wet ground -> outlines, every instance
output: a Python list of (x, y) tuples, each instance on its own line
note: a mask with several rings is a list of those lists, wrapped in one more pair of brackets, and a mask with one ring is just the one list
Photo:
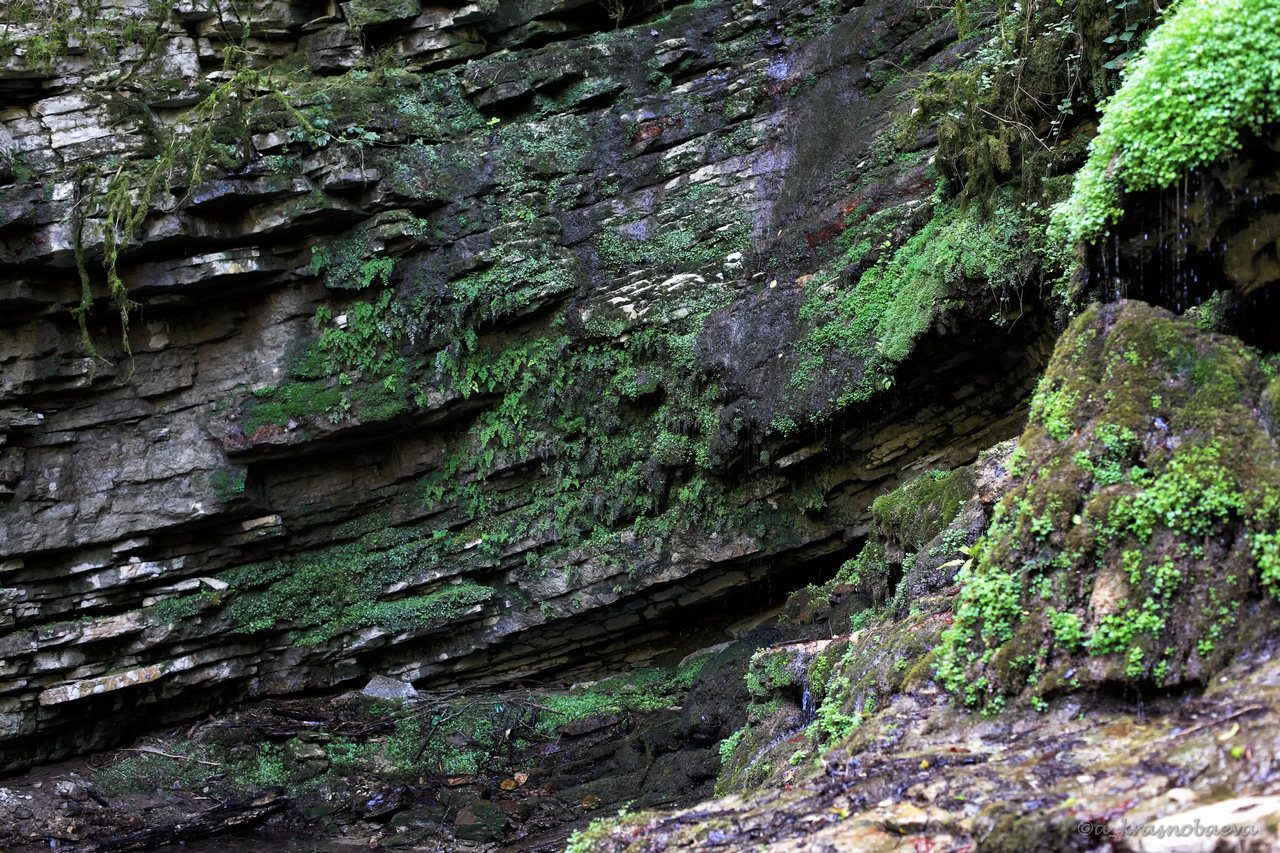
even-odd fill
[[(256, 707), (108, 753), (35, 770), (22, 777), (0, 781), (0, 848), (21, 853), (62, 849), (182, 820), (245, 793), (277, 757), (292, 801), (256, 832), (156, 849), (187, 853), (340, 853), (357, 850), (550, 852), (564, 850), (572, 831), (581, 831), (574, 853), (657, 853), (668, 850), (761, 851), (800, 853), (1080, 850), (1187, 851), (1280, 850), (1280, 654), (1267, 650), (1240, 659), (1202, 693), (1065, 696), (1041, 711), (1028, 708), (987, 716), (959, 711), (927, 680), (890, 699), (833, 750), (795, 763), (777, 762), (762, 787), (713, 799), (708, 785), (718, 763), (705, 761), (715, 742), (691, 744), (687, 720), (704, 717), (696, 698), (643, 712), (593, 713), (557, 727), (540, 740), (531, 729), (519, 749), (499, 750), (473, 774), (450, 773), (449, 753), (416, 752), (421, 742), (444, 742), (471, 749), (461, 732), (413, 729), (417, 705), (406, 706), (394, 725), (384, 725), (385, 707), (347, 696)], [(503, 695), (503, 708), (551, 702), (546, 695)], [(419, 769), (410, 777), (394, 762), (406, 743)]]
[[(693, 688), (705, 699), (727, 683), (730, 704), (745, 702), (741, 673), (754, 642), (746, 640), (743, 652), (718, 649), (691, 656), (678, 667), (648, 669), (571, 687), (414, 695), (408, 685), (399, 685), (411, 698), (386, 698), (357, 692), (268, 702), (156, 734), (117, 749), (38, 768), (0, 782), (0, 849), (28, 851), (57, 849), (104, 853), (144, 848), (133, 834), (146, 831), (148, 846), (186, 839), (185, 851), (287, 850), (308, 853), (377, 848), (433, 851), (500, 850), (525, 853), (562, 850), (571, 832), (630, 803), (638, 807), (677, 806), (708, 797), (718, 768), (715, 747), (742, 714), (715, 701), (717, 723), (680, 706)], [(203, 841), (214, 832), (240, 840)]]
[(925, 690), (901, 697), (866, 722), (848, 745), (823, 757), (819, 766), (800, 767), (762, 789), (704, 802), (691, 809), (631, 816), (592, 829), (589, 849), (603, 853), (655, 853), (668, 850), (849, 851), (1094, 850), (1191, 851), (1280, 849), (1280, 661), (1264, 654), (1239, 662), (1202, 696), (1164, 696), (1137, 702), (1114, 696), (1062, 701), (1045, 712), (1008, 712), (995, 717), (969, 716), (949, 707), (941, 695)]

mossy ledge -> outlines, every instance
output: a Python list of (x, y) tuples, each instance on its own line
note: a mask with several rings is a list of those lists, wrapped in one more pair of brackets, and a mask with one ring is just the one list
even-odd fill
[(1103, 107), (1104, 114), (1090, 147), (1088, 161), (1077, 175), (1071, 197), (1054, 211), (1054, 226), (1069, 245), (1097, 241), (1124, 215), (1124, 193), (1170, 187), (1191, 169), (1208, 164), (1238, 149), (1244, 136), (1260, 133), (1267, 125), (1280, 119), (1280, 60), (1274, 48), (1280, 37), (1280, 8), (1267, 0), (1188, 0), (1172, 7), (1167, 19), (1154, 31), (1139, 57), (1127, 66), (1122, 87)]

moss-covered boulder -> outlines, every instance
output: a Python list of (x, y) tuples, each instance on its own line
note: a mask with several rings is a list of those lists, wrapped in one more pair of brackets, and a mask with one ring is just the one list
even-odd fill
[(1200, 331), (1194, 323), (1137, 301), (1089, 307), (1065, 332), (1034, 399), (1029, 422), (1012, 461), (1013, 484), (997, 508), (989, 530), (960, 576), (964, 591), (939, 658), (939, 679), (970, 703), (999, 707), (1008, 695), (1049, 693), (1119, 682), (1155, 687), (1206, 681), (1237, 652), (1280, 624), (1275, 595), (1280, 589), (1280, 454), (1276, 441), (1272, 402), (1276, 392), (1275, 366), (1234, 338)]

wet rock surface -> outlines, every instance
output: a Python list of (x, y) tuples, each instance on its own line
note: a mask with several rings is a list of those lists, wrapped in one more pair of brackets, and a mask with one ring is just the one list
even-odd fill
[(1280, 487), (1279, 455), (1265, 398), (1273, 381), (1268, 361), (1233, 337), (1210, 333), (1145, 303), (1125, 301), (1086, 309), (1063, 335), (1037, 393), (1028, 426), (1008, 464), (1011, 479), (967, 577), (954, 635), (943, 654), (938, 674), (974, 705), (1034, 694), (1042, 697), (1110, 684), (1176, 689), (1209, 683), (1224, 663), (1275, 634), (1278, 622), (1269, 552), (1277, 523), (1274, 494)]
[[(930, 681), (910, 683), (866, 715), (851, 734), (814, 758), (812, 733), (794, 727), (792, 740), (755, 757), (773, 766), (746, 777), (751, 787), (686, 809), (633, 815), (600, 822), (582, 836), (583, 849), (638, 852), (723, 846), (727, 849), (808, 850), (1270, 850), (1280, 843), (1273, 824), (1260, 817), (1275, 806), (1280, 789), (1273, 762), (1277, 728), (1275, 685), (1280, 671), (1273, 649), (1243, 655), (1201, 695), (1167, 694), (1142, 700), (1093, 693), (1058, 700), (1043, 707), (982, 717), (956, 709)], [(920, 622), (882, 624), (871, 632), (870, 645), (899, 631), (920, 630)], [(773, 654), (810, 655), (809, 646), (778, 646)], [(907, 651), (903, 660), (927, 655), (927, 648)], [(798, 763), (785, 760), (793, 753), (804, 754)]]
[(254, 698), (364, 684), (376, 672), (421, 687), (631, 665), (660, 646), (690, 644), (663, 621), (729, 623), (777, 604), (790, 589), (829, 575), (868, 528), (870, 500), (921, 466), (952, 467), (1017, 429), (1051, 332), (1043, 316), (1002, 325), (977, 278), (918, 330), (919, 348), (886, 380), (839, 347), (794, 347), (857, 279), (840, 255), (865, 241), (864, 268), (899, 248), (931, 214), (928, 134), (900, 154), (887, 140), (910, 83), (887, 68), (950, 68), (959, 60), (951, 15), (897, 4), (628, 4), (620, 22), (597, 4), (561, 2), (423, 7), (416, 3), (224, 5), (119, 4), (95, 17), (77, 9), (71, 34), (38, 3), (6, 32), (0, 90), (0, 306), (0, 766), (10, 770), (108, 744), (145, 725), (162, 726)]
[[(1157, 193), (1076, 282), (1197, 311), (1184, 319), (1135, 301), (1088, 307), (1056, 346), (1046, 285), (1060, 269), (1043, 229), (1127, 45), (1159, 12), (1128, 2), (1103, 22), (1092, 3), (1025, 3), (1019, 27), (993, 12), (895, 2), (480, 2), (436, 8), (411, 0), (66, 4), (16, 0), (0, 12), (0, 773), (0, 821), (0, 844), (151, 844), (245, 806), (278, 837), (312, 833), (369, 847), (475, 850), (862, 849), (1274, 849), (1277, 593), (1280, 586), (1275, 371), (1271, 317), (1276, 196), (1266, 136), (1190, 176), (1194, 202)], [(1187, 826), (1213, 826), (1213, 840), (1181, 847)]]

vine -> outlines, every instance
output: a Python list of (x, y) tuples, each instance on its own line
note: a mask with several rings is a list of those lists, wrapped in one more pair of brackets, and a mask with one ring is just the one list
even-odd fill
[[(162, 127), (147, 119), (156, 143), (156, 153), (148, 158), (116, 160), (109, 178), (100, 173), (96, 193), (90, 176), (82, 171), (77, 177), (79, 187), (72, 215), (76, 266), (81, 286), (81, 300), (73, 310), (86, 348), (94, 358), (103, 361), (90, 337), (86, 320), (94, 302), (83, 243), (86, 221), (92, 217), (102, 221), (102, 258), (109, 299), (120, 320), (122, 350), (131, 357), (129, 335), (131, 314), (141, 306), (131, 298), (116, 266), (122, 253), (148, 217), (166, 189), (182, 188), (182, 197), (167, 202), (171, 208), (180, 205), (202, 181), (211, 167), (237, 174), (251, 166), (253, 155), (246, 105), (265, 97), (280, 104), (293, 127), (290, 135), (318, 149), (332, 141), (361, 145), (373, 143), (378, 135), (357, 127), (340, 134), (332, 133), (320, 111), (298, 109), (283, 86), (264, 71), (251, 67), (252, 52), (248, 43), (252, 19), (244, 17), (235, 3), (230, 6), (231, 21), (214, 0), (204, 0), (202, 7), (217, 14), (224, 32), (239, 31), (239, 39), (224, 46), (222, 67), (226, 79), (211, 88), (175, 128)], [(156, 42), (145, 42), (142, 56), (132, 63), (124, 75), (102, 85), (112, 89), (128, 78), (151, 56)], [(157, 42), (170, 4), (153, 0), (147, 14), (156, 16), (154, 32)]]

